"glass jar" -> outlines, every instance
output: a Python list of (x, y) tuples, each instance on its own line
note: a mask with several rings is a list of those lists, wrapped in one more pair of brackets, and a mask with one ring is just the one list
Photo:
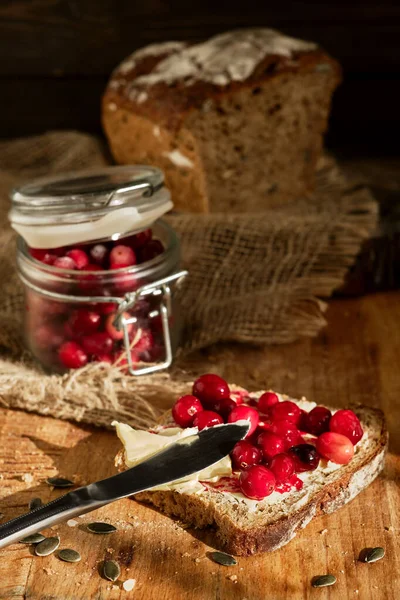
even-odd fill
[(25, 295), (25, 334), (28, 348), (46, 369), (59, 372), (83, 366), (92, 361), (113, 363), (123, 371), (136, 375), (146, 374), (169, 367), (178, 346), (182, 323), (174, 288), (188, 273), (179, 270), (180, 254), (179, 240), (170, 226), (158, 217), (172, 207), (168, 191), (163, 186), (163, 175), (157, 168), (133, 166), (107, 168), (43, 179), (25, 185), (12, 191), (13, 206), (10, 215), (12, 226), (18, 231), (17, 264)]

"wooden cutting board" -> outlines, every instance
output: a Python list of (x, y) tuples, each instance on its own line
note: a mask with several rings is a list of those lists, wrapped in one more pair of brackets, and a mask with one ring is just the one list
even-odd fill
[[(318, 338), (286, 346), (244, 350), (242, 346), (224, 346), (191, 358), (185, 366), (218, 371), (229, 379), (253, 389), (271, 387), (298, 396), (304, 394), (315, 401), (345, 405), (351, 400), (382, 407), (386, 412), (391, 433), (391, 452), (383, 475), (349, 505), (334, 514), (316, 519), (287, 546), (274, 553), (239, 559), (235, 567), (223, 567), (212, 562), (207, 554), (211, 549), (201, 535), (131, 500), (121, 501), (78, 519), (74, 528), (63, 523), (52, 529), (61, 539), (60, 548), (73, 548), (80, 552), (83, 560), (77, 564), (63, 563), (56, 554), (43, 558), (33, 556), (31, 548), (18, 543), (0, 551), (0, 598), (40, 600), (117, 599), (131, 598), (147, 600), (171, 599), (204, 600), (328, 599), (393, 600), (400, 598), (400, 500), (399, 493), (400, 471), (400, 294), (393, 293), (352, 300), (339, 300), (332, 303), (328, 314), (329, 326)], [(119, 442), (111, 432), (15, 411), (0, 410), (0, 509), (3, 521), (26, 511), (31, 498), (39, 496), (46, 502), (60, 494), (43, 482), (47, 477), (58, 474), (82, 484), (108, 476), (114, 472), (113, 458), (119, 448)], [(100, 577), (99, 571), (105, 558), (113, 558), (121, 564), (121, 579), (114, 585)], [(361, 564), (356, 560), (361, 549), (374, 546), (384, 546), (386, 557), (376, 564)], [(116, 532), (105, 537), (85, 532), (84, 523), (102, 519), (117, 526)], [(313, 589), (309, 583), (314, 575), (333, 573), (338, 580), (333, 588)], [(132, 578), (136, 583), (132, 592), (125, 591), (121, 583)]]

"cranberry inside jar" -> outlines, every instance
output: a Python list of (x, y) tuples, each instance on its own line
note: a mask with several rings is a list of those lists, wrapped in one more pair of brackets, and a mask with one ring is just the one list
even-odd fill
[[(168, 192), (156, 191), (151, 199), (146, 198), (155, 185), (162, 186), (162, 176), (158, 170), (145, 167), (112, 167), (101, 172), (66, 180), (46, 180), (14, 192), (13, 209), (10, 214), (13, 227), (19, 232), (17, 257), (18, 269), (25, 288), (25, 334), (28, 347), (46, 369), (58, 372), (79, 368), (93, 362), (113, 364), (123, 372), (138, 374), (168, 367), (179, 341), (181, 321), (173, 283), (187, 273), (179, 271), (180, 251), (177, 236), (168, 224), (157, 218), (153, 223), (149, 215), (160, 215), (171, 207)], [(110, 234), (98, 238), (97, 231)], [(39, 213), (35, 213), (37, 206), (44, 202)], [(46, 239), (53, 243), (43, 248)], [(40, 248), (33, 244), (39, 238)], [(53, 193), (52, 204), (47, 198)], [(54, 248), (55, 239), (61, 243)], [(57, 199), (61, 194), (64, 204)], [(32, 204), (30, 194), (36, 199)]]

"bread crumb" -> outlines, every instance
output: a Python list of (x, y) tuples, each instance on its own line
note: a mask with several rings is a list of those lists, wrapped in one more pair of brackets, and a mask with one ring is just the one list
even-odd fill
[(125, 581), (122, 586), (125, 591), (132, 591), (136, 584), (136, 579), (129, 579)]
[(108, 548), (106, 549), (108, 553), (112, 554), (114, 551), (114, 549), (112, 548)]
[(33, 475), (29, 473), (26, 473), (21, 476), (21, 480), (25, 482), (26, 483), (32, 483), (34, 479)]
[(110, 102), (108, 105), (108, 109), (113, 112), (117, 110), (117, 106), (114, 102)]
[(394, 531), (394, 527), (392, 526), (386, 526), (383, 528), (387, 531), (391, 531), (390, 532)]
[(199, 558), (195, 558), (194, 561), (196, 563), (200, 563), (201, 561), (201, 559)]
[(190, 554), (187, 552), (186, 552), (182, 554), (182, 557), (190, 557)]
[(344, 570), (340, 570), (340, 573), (343, 574), (344, 574)]
[(328, 529), (324, 528), (326, 529), (324, 529), (320, 531), (320, 535), (325, 535), (328, 531)]
[(67, 525), (70, 527), (74, 527), (78, 525), (78, 521), (74, 520), (75, 519), (71, 519), (67, 521)]
[(226, 578), (233, 582), (236, 583), (237, 583), (237, 575), (231, 575)]

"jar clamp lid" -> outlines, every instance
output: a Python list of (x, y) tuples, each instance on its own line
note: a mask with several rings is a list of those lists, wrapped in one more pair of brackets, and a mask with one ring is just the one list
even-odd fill
[(122, 235), (143, 230), (173, 207), (168, 189), (164, 187), (163, 172), (154, 167), (134, 165), (129, 166), (105, 167), (38, 179), (15, 189), (11, 192), (12, 206), (9, 216), (13, 228), (25, 239), (29, 246), (36, 248), (50, 248), (92, 241), (110, 237), (116, 239)]

